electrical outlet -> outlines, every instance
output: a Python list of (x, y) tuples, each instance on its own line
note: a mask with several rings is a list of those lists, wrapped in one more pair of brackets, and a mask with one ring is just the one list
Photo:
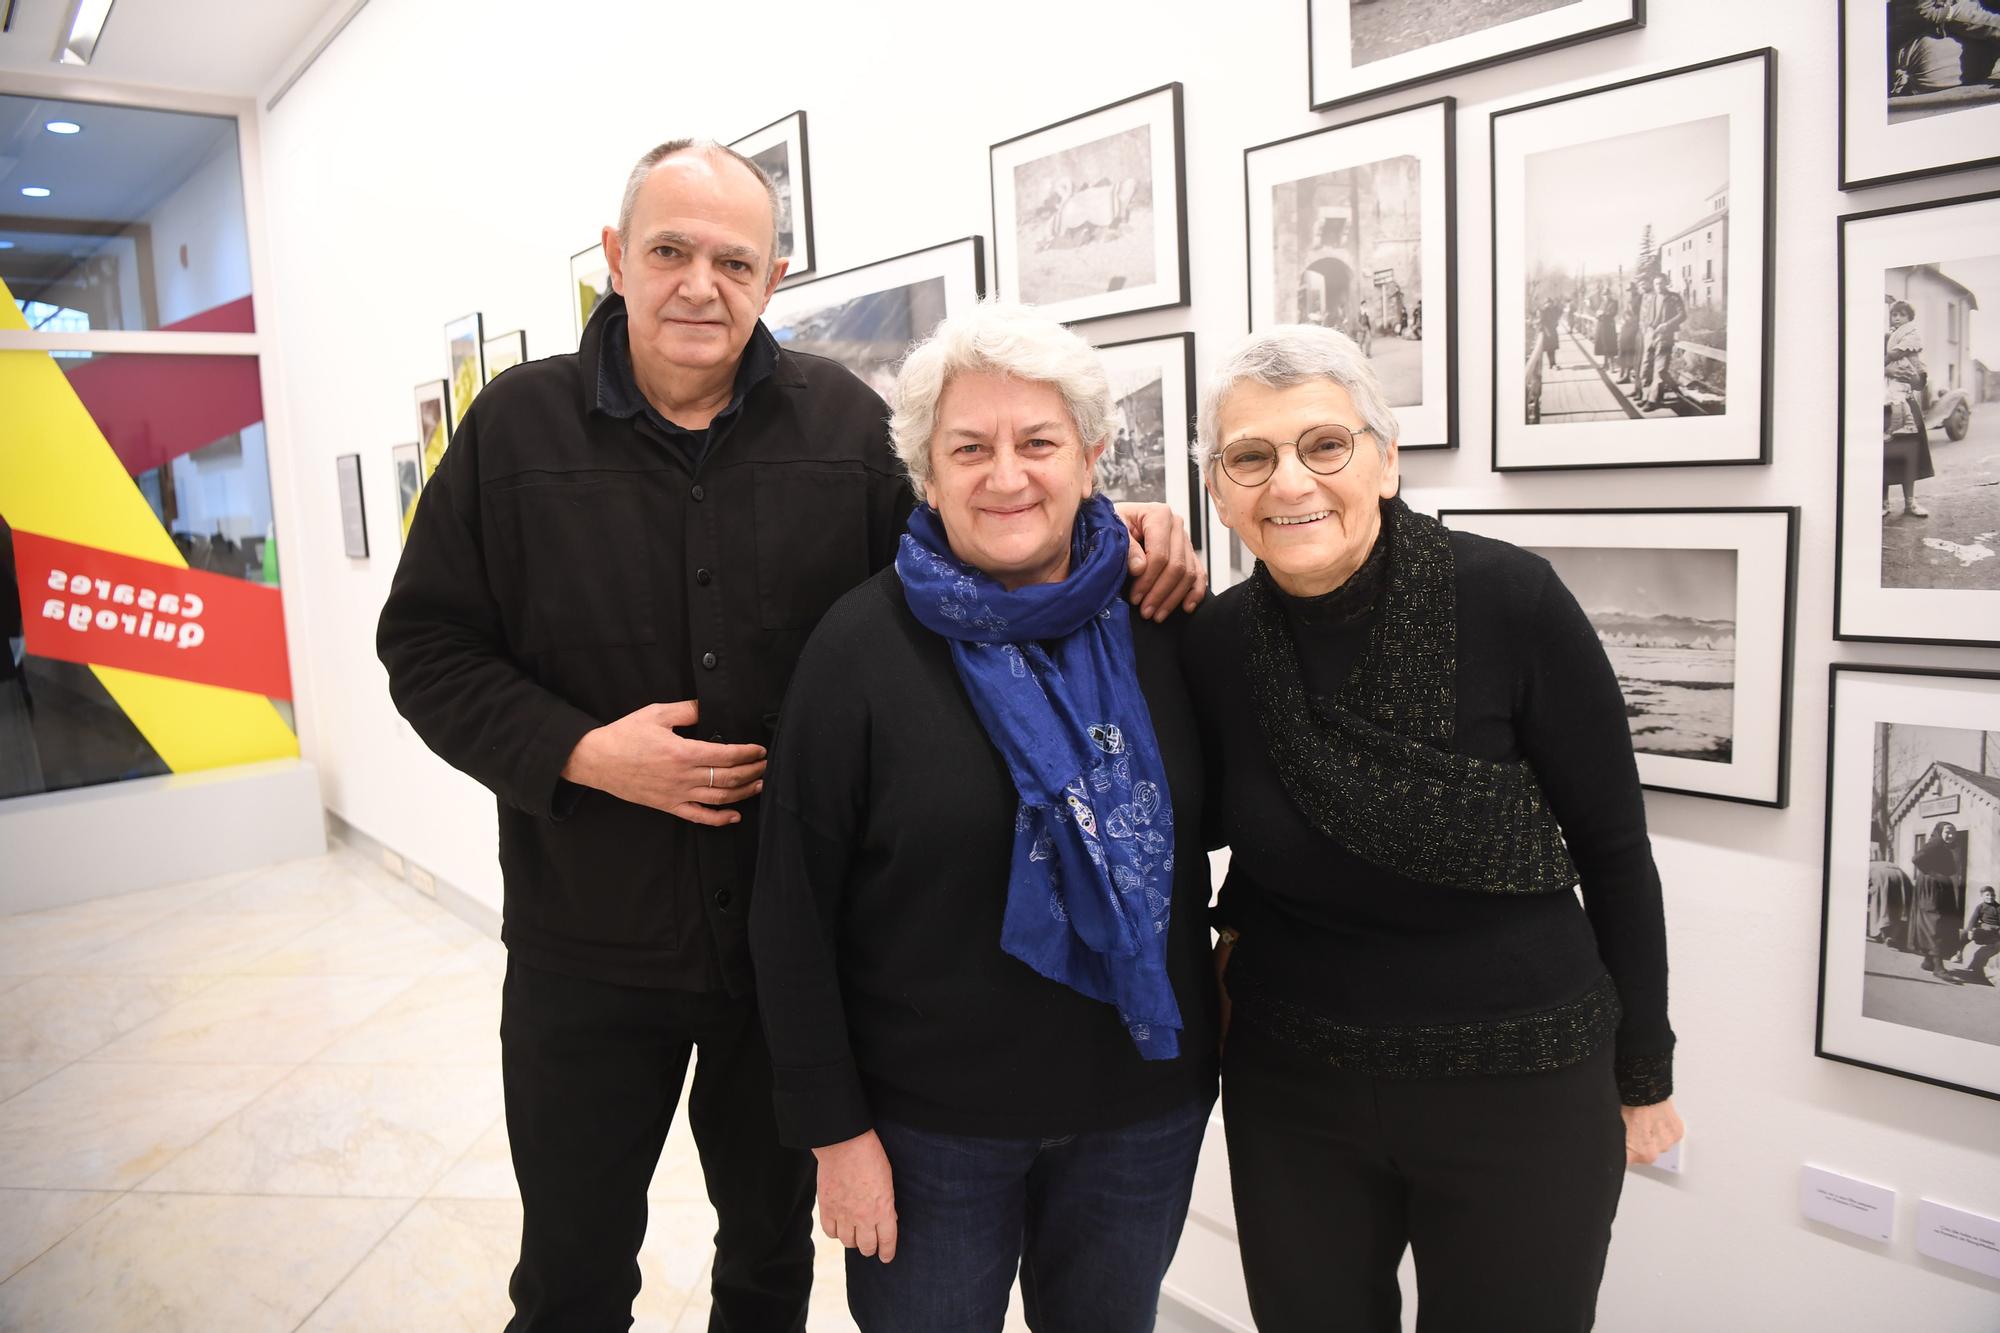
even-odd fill
[(403, 877), (405, 873), (405, 863), (403, 858), (395, 852), (384, 847), (381, 851), (381, 861), (385, 869), (393, 875), (399, 878)]
[(411, 862), (407, 871), (407, 878), (414, 887), (427, 896), (436, 898), (436, 881), (433, 874)]

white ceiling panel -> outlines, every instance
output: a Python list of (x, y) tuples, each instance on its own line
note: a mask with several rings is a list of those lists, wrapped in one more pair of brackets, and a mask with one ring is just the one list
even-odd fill
[(280, 72), (280, 68), (330, 8), (351, 7), (351, 0), (116, 0), (91, 64), (87, 66), (59, 65), (51, 59), (66, 30), (71, 0), (17, 0), (12, 29), (0, 36), (0, 91), (8, 91), (7, 72), (20, 71), (122, 83), (135, 83), (236, 97), (252, 97)]

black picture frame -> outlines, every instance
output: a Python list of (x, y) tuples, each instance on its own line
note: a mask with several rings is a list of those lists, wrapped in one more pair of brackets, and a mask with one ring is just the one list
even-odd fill
[[(1166, 465), (1165, 494), (1158, 499), (1171, 507), (1186, 523), (1195, 550), (1204, 550), (1204, 493), (1198, 465), (1194, 462), (1194, 400), (1196, 392), (1194, 333), (1178, 333), (1105, 342), (1094, 344), (1112, 375), (1112, 393), (1114, 409), (1118, 399), (1117, 361), (1123, 359), (1114, 354), (1158, 347), (1163, 376), (1163, 450)], [(1112, 453), (1109, 449), (1100, 464), (1100, 482)], [(1113, 500), (1152, 498), (1113, 494)], [(1168, 380), (1176, 375), (1179, 379), (1178, 391)]]
[(360, 453), (350, 453), (336, 456), (337, 489), (341, 512), (344, 553), (350, 559), (367, 559), (370, 555), (367, 527)]
[[(1777, 52), (1767, 46), (1499, 110), (1490, 116), (1492, 308), (1492, 471), (1516, 472), (1643, 467), (1768, 466), (1772, 452), (1776, 201)], [(1730, 169), (1720, 190), (1703, 197), (1711, 209), (1719, 193), (1723, 208), (1671, 235), (1650, 260), (1675, 240), (1694, 245), (1693, 232), (1717, 217), (1723, 239), (1724, 266), (1720, 282), (1687, 274), (1689, 281), (1724, 293), (1724, 350), (1700, 343), (1703, 360), (1722, 357), (1728, 389), (1723, 412), (1704, 410), (1707, 394), (1674, 380), (1675, 406), (1641, 411), (1600, 366), (1593, 366), (1599, 384), (1582, 386), (1603, 408), (1593, 417), (1589, 403), (1568, 422), (1547, 421), (1536, 346), (1520, 333), (1527, 306), (1525, 263), (1502, 268), (1503, 224), (1513, 240), (1526, 231), (1526, 221), (1503, 207), (1503, 192), (1526, 194), (1510, 169), (1503, 184), (1503, 128), (1528, 124), (1521, 117), (1598, 98), (1643, 103), (1651, 86), (1700, 79), (1733, 66), (1755, 70), (1756, 87), (1737, 94), (1756, 122), (1754, 136), (1737, 142), (1729, 125), (1723, 131)], [(1746, 184), (1753, 195), (1755, 248), (1749, 253), (1755, 329), (1739, 327), (1743, 248), (1728, 241), (1742, 212), (1735, 158), (1752, 143), (1759, 159)], [(1578, 136), (1562, 148), (1589, 147), (1714, 120), (1685, 116), (1685, 96), (1655, 98), (1674, 117), (1618, 135)], [(1726, 351), (1748, 342), (1752, 352), (1754, 409), (1737, 415), (1726, 409), (1746, 396), (1738, 387), (1741, 362)], [(1510, 369), (1504, 357), (1521, 346), (1529, 349), (1519, 369)], [(1642, 246), (1651, 245), (1651, 221), (1645, 222)], [(1519, 394), (1516, 408), (1501, 407), (1510, 393)], [(1691, 340), (1680, 337), (1673, 346), (1685, 354)], [(1521, 157), (1546, 156), (1557, 149), (1546, 147)], [(1510, 278), (1517, 296), (1502, 299)], [(1503, 338), (1503, 316), (1511, 331)]]
[[(989, 182), (993, 223), (994, 289), (1002, 299), (1031, 303), (1052, 318), (1071, 325), (1150, 311), (1188, 306), (1190, 295), (1183, 86), (1173, 81), (992, 144), (989, 149)], [(1031, 251), (1019, 243), (1024, 221), (1012, 171), (1066, 152), (1082, 150), (1104, 139), (1067, 142), (1100, 121), (1108, 136), (1138, 127), (1118, 124), (1142, 113), (1146, 127), (1170, 126), (1170, 143), (1165, 150), (1148, 134), (1148, 194), (1153, 246), (1146, 259), (1154, 275), (1150, 281), (1126, 286), (1122, 275), (1109, 275), (1106, 287), (1068, 296), (1053, 296), (1047, 285), (1059, 280), (1037, 271), (1032, 284), (1024, 284), (1018, 266), (1023, 255), (1039, 255), (1048, 245)], [(1121, 182), (1092, 183), (1064, 194), (1050, 194), (1034, 206), (1038, 214), (1053, 200), (1054, 210), (1046, 224), (1052, 242), (1068, 231), (1090, 230), (1093, 245), (1124, 238), (1117, 221), (1128, 217), (1137, 182), (1127, 199)], [(1160, 165), (1171, 162), (1172, 229), (1162, 232)], [(1079, 218), (1073, 229), (1065, 226), (1073, 205)], [(1162, 240), (1171, 242), (1171, 255), (1162, 254)], [(1039, 142), (1047, 151), (1028, 158)], [(1109, 210), (1109, 222), (1096, 221)]]
[[(1839, 189), (1848, 191), (2000, 165), (2000, 152), (1977, 157), (1951, 158), (1949, 143), (2000, 145), (2000, 85), (1993, 86), (1991, 99), (1955, 110), (1936, 93), (1919, 95), (1930, 99), (1929, 107), (1907, 104), (1911, 111), (1938, 108), (1933, 114), (1909, 119), (1902, 127), (1887, 119), (1892, 103), (1887, 84), (1892, 35), (1888, 27), (1888, 4), (1881, 0), (1838, 0), (1836, 64), (1838, 90), (1837, 113), (1837, 168)], [(1871, 100), (1861, 95), (1862, 80), (1881, 80), (1883, 121), (1868, 113)], [(1944, 135), (1926, 136), (1924, 129), (1937, 121), (1946, 122)], [(1898, 167), (1897, 154), (1916, 159), (1918, 166)], [(1957, 124), (1959, 115), (1969, 115), (1975, 123)]]
[[(1392, 92), (1401, 91), (1449, 77), (1518, 60), (1644, 27), (1646, 22), (1646, 0), (1594, 0), (1583, 25), (1570, 31), (1530, 38), (1519, 45), (1489, 42), (1469, 43), (1473, 33), (1435, 44), (1470, 43), (1461, 48), (1462, 59), (1447, 53), (1442, 60), (1404, 76), (1359, 80), (1353, 90), (1321, 97), (1322, 39), (1336, 40), (1345, 27), (1315, 15), (1329, 5), (1348, 6), (1348, 0), (1306, 0), (1309, 109), (1325, 111)], [(1373, 62), (1353, 65), (1351, 59), (1326, 70), (1329, 81), (1341, 74), (1349, 75)], [(1599, 11), (1625, 11), (1622, 15), (1604, 20)], [(1463, 10), (1471, 7), (1458, 0), (1449, 7)], [(1558, 24), (1536, 24), (1537, 29), (1562, 26)], [(1514, 24), (1497, 25), (1503, 32)]]
[[(1775, 809), (1788, 807), (1796, 620), (1800, 510), (1795, 505), (1693, 507), (1445, 508), (1437, 516), (1450, 528), (1488, 536), (1547, 555), (1551, 548), (1585, 545), (1626, 550), (1731, 550), (1736, 558), (1730, 657), (1732, 709), (1727, 760), (1676, 754), (1667, 749), (1634, 746), (1643, 788), (1651, 790)], [(1663, 623), (1642, 634), (1632, 595), (1618, 596), (1610, 633), (1635, 640), (1617, 647), (1634, 660), (1625, 661), (1607, 644), (1634, 727), (1671, 714), (1649, 712), (1656, 700), (1671, 702), (1673, 685), (1685, 680), (1683, 707), (1705, 703), (1714, 686), (1701, 672), (1713, 663), (1693, 656), (1671, 661), (1682, 649), (1666, 649), (1657, 641), (1700, 617), (1666, 612), (1650, 618)], [(1569, 540), (1530, 541), (1538, 519), (1555, 532), (1567, 524)], [(1589, 616), (1591, 589), (1570, 588)], [(1635, 688), (1627, 684), (1628, 671), (1646, 673)], [(1669, 680), (1652, 673), (1678, 671), (1682, 680)], [(1746, 553), (1765, 567), (1745, 569)], [(1668, 580), (1650, 584), (1656, 597)], [(1560, 578), (1565, 562), (1552, 558)]]
[[(1260, 207), (1260, 192), (1268, 206), (1269, 176), (1260, 176), (1258, 159), (1309, 161), (1302, 149), (1320, 139), (1328, 148), (1404, 121), (1427, 138), (1412, 155), (1435, 166), (1440, 191), (1433, 197), (1427, 184), (1421, 187), (1420, 216), (1424, 223), (1438, 223), (1443, 252), (1437, 260), (1425, 251), (1418, 263), (1421, 290), (1417, 304), (1442, 289), (1444, 324), (1437, 328), (1424, 318), (1418, 345), (1421, 392), (1416, 405), (1392, 403), (1403, 426), (1399, 449), (1409, 451), (1455, 449), (1459, 446), (1458, 356), (1456, 98), (1446, 96), (1333, 124), (1247, 148), (1243, 152), (1247, 328), (1288, 322), (1300, 312), (1278, 309), (1275, 299), (1260, 302), (1259, 295), (1276, 285), (1259, 281), (1259, 222), (1270, 210)], [(1348, 247), (1345, 261), (1331, 255), (1330, 262), (1348, 264), (1358, 289), (1363, 268), (1357, 248)], [(1432, 410), (1425, 401), (1434, 391), (1441, 402)], [(1300, 169), (1297, 165), (1281, 169), (1281, 175)], [(1439, 341), (1432, 352), (1433, 333)]]
[(867, 343), (848, 336), (834, 341), (800, 336), (798, 331), (815, 332), (806, 324), (817, 311), (851, 311), (858, 301), (933, 279), (940, 281), (940, 306), (930, 323), (911, 329), (912, 342), (926, 337), (939, 319), (963, 312), (986, 295), (983, 237), (973, 235), (874, 261), (834, 273), (820, 275), (797, 284), (785, 283), (771, 296), (762, 320), (781, 346), (802, 346), (839, 361), (886, 397), (908, 343), (900, 339)]
[(525, 330), (512, 330), (482, 339), (481, 370), (484, 377), (483, 383), (490, 383), (507, 369), (528, 360)]
[(450, 428), (455, 432), (486, 380), (483, 315), (476, 311), (448, 322), (444, 329), (447, 346), (447, 383)]
[[(793, 247), (791, 251), (775, 257), (791, 261), (785, 281), (805, 278), (816, 273), (818, 253), (814, 234), (807, 112), (800, 108), (731, 142), (728, 147), (754, 160), (780, 144), (786, 145), (787, 184), (791, 203)], [(796, 157), (796, 171), (790, 170)], [(803, 264), (796, 262), (803, 255)]]
[[(1875, 758), (1882, 724), (1941, 733), (2000, 731), (2000, 672), (1835, 661), (1828, 672), (1828, 758), (1823, 850), (1822, 907), (1814, 1047), (1816, 1057), (2000, 1101), (2000, 1044), (1960, 1037), (1940, 1025), (1936, 1007), (1918, 1008), (1870, 986), (1873, 975), (1928, 988), (1937, 975), (1912, 962), (1908, 924), (1921, 901), (1910, 891), (1900, 930), (1894, 918), (1899, 886), (1895, 875), (1877, 876), (1876, 849), (1884, 851), (1911, 891), (1916, 878), (1901, 868), (1904, 825), (1923, 837), (1922, 817), (1911, 819), (1909, 799), (1945, 779), (1935, 758), (1892, 804), (1883, 789), (1897, 776)], [(1981, 827), (1973, 829), (1959, 892), (1958, 952), (1940, 958), (1979, 962), (1985, 949), (1973, 952), (1963, 924), (1979, 885), (1996, 882), (1992, 812), (1985, 810)], [(1960, 768), (1952, 785), (1987, 803), (2000, 780)], [(1986, 953), (1983, 968), (1992, 982), (2000, 960)], [(1964, 964), (1953, 962), (1947, 970), (1964, 973)]]
[(569, 261), (570, 285), (568, 304), (572, 314), (577, 344), (580, 346), (583, 331), (597, 304), (612, 292), (609, 263), (600, 241), (572, 254)]
[(426, 483), (435, 472), (449, 446), (452, 433), (447, 382), (442, 379), (421, 382), (413, 389), (413, 401), (418, 427), (417, 437), (420, 450), (421, 481)]
[[(1933, 282), (1964, 286), (1942, 270), (1937, 251), (1952, 247), (1942, 236), (1923, 250), (1889, 220), (1963, 209), (1962, 218), (1949, 234), (1984, 237), (1990, 256), (2000, 260), (2000, 189), (1840, 215), (1836, 221), (1837, 341), (1836, 345), (1837, 483), (1833, 638), (1840, 641), (1913, 643), (1975, 647), (2000, 647), (2000, 586), (1952, 590), (1953, 606), (1939, 607), (1935, 586), (1903, 585), (1885, 588), (1882, 567), (1888, 519), (1877, 515), (1875, 479), (1886, 482), (1886, 471), (1874, 471), (1888, 445), (1873, 442), (1884, 437), (1880, 305), (1857, 285), (1869, 271), (1883, 288), (1888, 258), (1906, 259), (1893, 270), (1907, 275), (1928, 269)], [(2000, 403), (1979, 404), (1976, 393), (1945, 375), (1946, 387), (1930, 396), (1924, 411), (1928, 441), (1922, 457), (1945, 456), (1947, 464), (1971, 461), (1951, 455), (1965, 440), (1951, 436), (1952, 404), (1962, 404), (1969, 424), (2000, 413)], [(1946, 370), (1949, 339), (1929, 338), (1922, 359), (1934, 377)], [(1948, 521), (1907, 532), (1916, 540), (1984, 535), (1949, 526)], [(1995, 627), (1986, 637), (1952, 632), (1952, 622)], [(2000, 559), (1980, 560), (1965, 567), (1987, 575), (2000, 570)], [(1854, 319), (1865, 306), (1877, 323), (1858, 328)], [(1966, 341), (1958, 356), (1976, 368)], [(1963, 325), (1964, 306), (1948, 317)], [(1870, 528), (1878, 535), (1872, 544), (1865, 539)], [(1941, 559), (1929, 563), (1950, 570)]]

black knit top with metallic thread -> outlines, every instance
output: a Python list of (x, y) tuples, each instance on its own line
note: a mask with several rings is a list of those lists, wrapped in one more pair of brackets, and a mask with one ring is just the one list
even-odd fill
[(1293, 599), (1260, 573), (1199, 611), (1186, 641), (1187, 674), (1207, 730), (1213, 841), (1232, 848), (1217, 917), (1242, 931), (1226, 976), (1237, 1017), (1341, 1068), (1395, 1077), (1534, 1072), (1578, 1063), (1612, 1040), (1622, 1100), (1640, 1106), (1670, 1096), (1673, 1035), (1667, 1020), (1664, 919), (1621, 693), (1590, 623), (1544, 559), (1507, 544), (1446, 530), (1394, 500), (1384, 505), (1382, 537), (1361, 570), (1324, 598)]

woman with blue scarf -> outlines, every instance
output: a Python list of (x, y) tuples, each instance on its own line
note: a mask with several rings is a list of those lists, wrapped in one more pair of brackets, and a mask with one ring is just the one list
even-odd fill
[(1059, 325), (1020, 307), (989, 305), (941, 325), (900, 372), (891, 436), (920, 496), (895, 564), (832, 607), (801, 655), (772, 753), (750, 930), (784, 1140), (817, 1154), (822, 1228), (848, 1246), (848, 1305), (865, 1333), (1001, 1329), (1016, 1268), (1033, 1328), (1152, 1329), (1161, 1281), (1179, 1239), (1216, 1081), (1216, 1003), (1205, 916), (1210, 879), (1200, 840), (1202, 756), (1176, 654), (1180, 619), (1161, 626), (1130, 616), (1123, 598), (1128, 533), (1092, 480), (1109, 432), (1109, 383), (1095, 350)]

